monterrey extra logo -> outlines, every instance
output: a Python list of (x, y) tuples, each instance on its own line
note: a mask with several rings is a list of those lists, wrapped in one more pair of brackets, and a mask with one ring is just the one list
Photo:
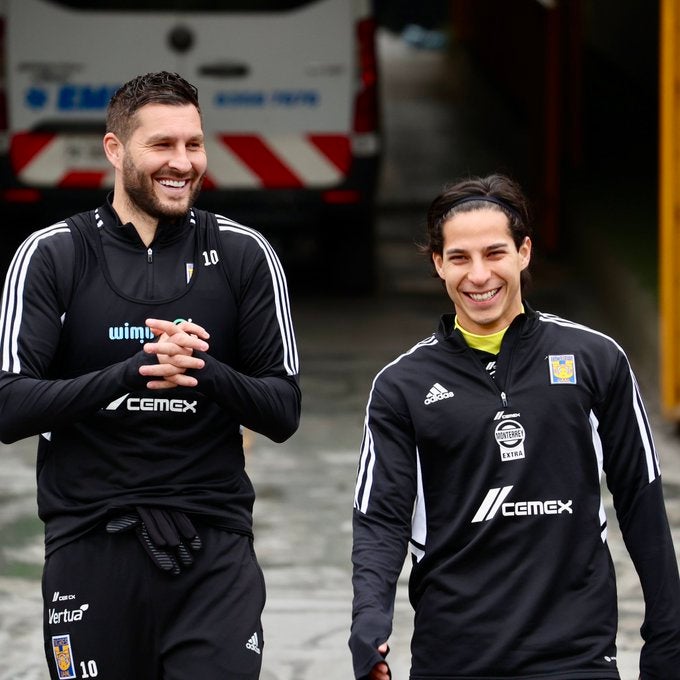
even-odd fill
[(500, 450), (501, 460), (506, 461), (524, 458), (525, 454), (523, 445), (525, 440), (525, 431), (523, 427), (517, 420), (511, 419), (504, 419), (495, 428), (494, 435)]

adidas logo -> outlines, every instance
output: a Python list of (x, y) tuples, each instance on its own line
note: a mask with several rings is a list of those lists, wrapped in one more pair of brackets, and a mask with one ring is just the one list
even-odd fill
[(245, 646), (248, 649), (255, 652), (259, 655), (261, 652), (259, 646), (257, 633), (255, 633), (248, 641)]
[(439, 401), (453, 397), (454, 393), (448, 390), (439, 383), (435, 383), (430, 389), (424, 401), (424, 405), (429, 405)]

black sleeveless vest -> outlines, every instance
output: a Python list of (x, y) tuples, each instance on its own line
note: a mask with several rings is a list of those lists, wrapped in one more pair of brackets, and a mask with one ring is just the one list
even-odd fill
[[(216, 525), (236, 532), (251, 534), (254, 492), (245, 472), (240, 424), (199, 391), (199, 387), (129, 391), (117, 395), (103, 408), (96, 408), (81, 421), (41, 437), (38, 462), (40, 515), (46, 524), (47, 552), (92, 529), (112, 512), (139, 503), (173, 507), (202, 517)], [(236, 330), (238, 323), (238, 300), (224, 263), (216, 221), (213, 214), (194, 209), (195, 224), (186, 231), (186, 238), (193, 239), (193, 262), (177, 262), (189, 279), (185, 287), (166, 299), (150, 300), (121, 290), (111, 274), (102, 244), (95, 210), (69, 219), (74, 242), (76, 268), (80, 275), (64, 318), (60, 344), (50, 373), (64, 379), (100, 370), (137, 354), (152, 337), (144, 323), (146, 318), (193, 320), (210, 331), (210, 355), (238, 369)]]

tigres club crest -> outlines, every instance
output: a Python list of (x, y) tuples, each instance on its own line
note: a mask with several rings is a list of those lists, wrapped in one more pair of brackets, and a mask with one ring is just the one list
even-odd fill
[(61, 680), (68, 680), (76, 678), (75, 666), (72, 654), (72, 650), (70, 640), (70, 635), (66, 635), (52, 636), (52, 644), (57, 671), (57, 677)]
[(550, 355), (549, 360), (550, 380), (551, 384), (577, 384), (575, 360), (574, 355), (568, 355)]

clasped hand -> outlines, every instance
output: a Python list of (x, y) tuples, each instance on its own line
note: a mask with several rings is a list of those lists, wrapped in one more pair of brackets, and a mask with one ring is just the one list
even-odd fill
[(155, 319), (146, 319), (146, 325), (153, 333), (156, 338), (155, 342), (145, 343), (144, 352), (157, 355), (158, 363), (141, 366), (139, 370), (140, 374), (152, 378), (147, 384), (148, 389), (162, 389), (180, 386), (187, 387), (195, 387), (198, 383), (196, 378), (186, 374), (186, 370), (201, 370), (205, 362), (192, 354), (195, 350), (206, 352), (209, 348), (208, 342), (209, 334), (204, 328), (190, 321), (174, 322)]

